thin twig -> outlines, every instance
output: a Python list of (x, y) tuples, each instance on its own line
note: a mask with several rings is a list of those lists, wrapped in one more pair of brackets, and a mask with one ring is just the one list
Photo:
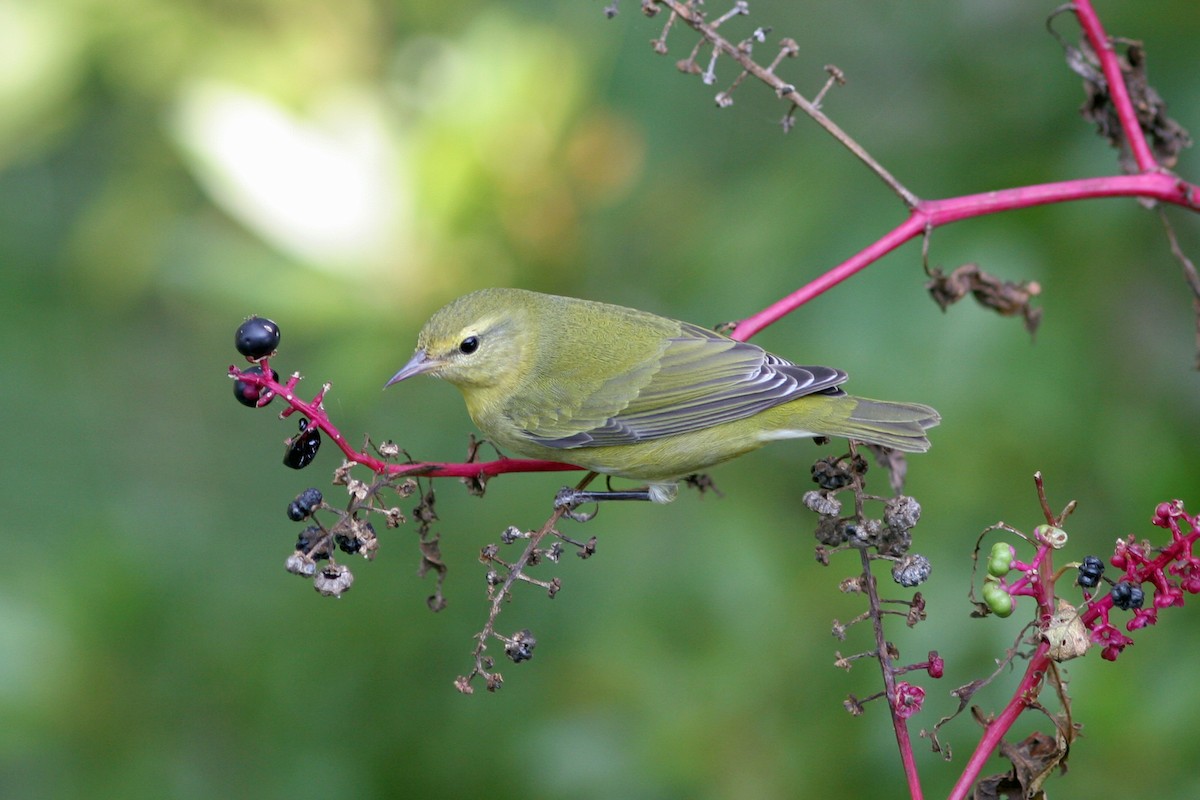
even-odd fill
[(655, 0), (660, 4), (670, 9), (678, 20), (689, 26), (698, 33), (718, 51), (738, 63), (743, 69), (770, 87), (779, 97), (789, 101), (799, 108), (851, 152), (911, 208), (917, 205), (918, 199), (854, 139), (820, 110), (818, 106), (800, 94), (793, 85), (773, 73), (772, 68), (764, 67), (757, 63), (750, 54), (718, 33), (714, 26), (705, 22), (702, 16), (690, 4), (676, 0)]

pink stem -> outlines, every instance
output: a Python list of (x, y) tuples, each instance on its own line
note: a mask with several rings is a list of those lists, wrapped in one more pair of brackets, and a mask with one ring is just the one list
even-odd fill
[[(287, 403), (289, 408), (282, 413), (286, 416), (296, 411), (308, 418), (310, 426), (316, 426), (332, 440), (349, 460), (362, 465), (378, 474), (400, 475), (416, 475), (434, 477), (469, 477), (490, 476), (514, 472), (537, 472), (581, 470), (578, 466), (553, 461), (501, 458), (485, 462), (454, 463), (440, 462), (423, 462), (400, 464), (384, 461), (354, 449), (337, 428), (329, 420), (319, 400), (307, 402), (297, 397), (289, 387), (294, 382), (285, 385), (269, 378), (271, 372), (265, 359), (262, 363), (264, 375), (244, 375), (235, 367), (230, 368), (231, 374), (237, 374), (243, 381), (264, 387)], [(318, 397), (323, 397), (324, 389)]]
[(1159, 169), (1141, 128), (1122, 73), (1119, 61), (1114, 52), (1110, 41), (1090, 0), (1076, 0), (1073, 4), (1073, 10), (1093, 50), (1099, 59), (1108, 85), (1109, 96), (1116, 111), (1131, 152), (1140, 170), (1151, 171)]
[(1046, 641), (1041, 641), (1012, 698), (1003, 710), (987, 727), (983, 736), (949, 795), (947, 800), (961, 800), (971, 796), (972, 786), (988, 760), (999, 747), (1004, 736), (1027, 706), (1039, 694), (1044, 677), (1050, 663), (1048, 655), (1049, 645)]
[(866, 248), (798, 290), (739, 323), (730, 337), (745, 340), (908, 241), (939, 226), (966, 219), (1017, 209), (1078, 200), (1121, 196), (1153, 198), (1195, 211), (1200, 210), (1200, 188), (1177, 177), (1163, 172), (1147, 172), (1134, 175), (1107, 176), (1033, 185), (936, 200), (920, 200), (905, 221)]

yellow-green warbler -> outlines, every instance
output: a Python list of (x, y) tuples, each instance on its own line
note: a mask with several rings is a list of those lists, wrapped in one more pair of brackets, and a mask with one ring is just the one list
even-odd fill
[(496, 287), (461, 296), (435, 313), (420, 331), (414, 356), (386, 385), (423, 373), (447, 380), (461, 390), (474, 423), (497, 448), (531, 458), (566, 462), (600, 473), (650, 482), (650, 498), (664, 503), (672, 498), (677, 480), (781, 438), (839, 436), (910, 452), (923, 452), (930, 446), (924, 430), (940, 422), (938, 412), (926, 405), (872, 400), (847, 395), (838, 387), (848, 375), (831, 367), (799, 366), (746, 342), (737, 341), (699, 326), (616, 305)]

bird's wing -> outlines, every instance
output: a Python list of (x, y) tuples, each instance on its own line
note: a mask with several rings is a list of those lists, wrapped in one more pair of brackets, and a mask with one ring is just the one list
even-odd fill
[[(801, 396), (823, 392), (838, 393), (837, 385), (847, 380), (845, 372), (829, 367), (799, 366), (768, 353), (757, 346), (733, 340), (698, 326), (682, 322), (679, 335), (669, 338), (648, 381), (640, 374), (625, 406), (605, 416), (588, 413), (588, 401), (578, 410), (574, 427), (567, 420), (526, 431), (530, 439), (543, 446), (563, 449), (628, 444), (685, 433), (744, 418)], [(627, 374), (608, 380), (593, 396), (605, 407), (631, 377)]]

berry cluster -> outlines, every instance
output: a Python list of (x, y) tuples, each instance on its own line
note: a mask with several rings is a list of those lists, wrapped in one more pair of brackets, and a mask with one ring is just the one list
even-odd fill
[[(281, 336), (278, 326), (272, 320), (255, 316), (244, 321), (235, 332), (235, 346), (238, 352), (255, 364), (243, 372), (243, 376), (262, 377), (269, 374), (271, 382), (278, 382), (278, 373), (273, 371), (267, 372), (258, 362), (264, 361), (276, 352)], [(234, 393), (237, 401), (249, 407), (258, 407), (270, 402), (271, 396), (269, 392), (265, 392), (262, 383), (239, 376), (235, 376)]]
[[(269, 367), (268, 359), (276, 354), (281, 338), (279, 326), (271, 320), (263, 317), (254, 316), (244, 320), (235, 333), (235, 349), (254, 365), (242, 371), (232, 366), (229, 374), (234, 380), (234, 394), (239, 403), (254, 408), (266, 406), (282, 389), (284, 393), (290, 392), (299, 380), (299, 375), (293, 375), (284, 387), (279, 384), (279, 374)], [(310, 423), (309, 419), (302, 416), (299, 421), (299, 433), (287, 440), (283, 464), (294, 469), (302, 469), (314, 461), (321, 444), (319, 427)], [(290, 407), (283, 412), (283, 417), (292, 414), (296, 408)], [(324, 389), (313, 402), (319, 406)]]
[[(1151, 523), (1172, 533), (1171, 543), (1157, 549), (1133, 536), (1118, 540), (1109, 564), (1123, 573), (1114, 581), (1104, 576), (1106, 565), (1098, 555), (1088, 555), (1076, 566), (1075, 583), (1083, 591), (1084, 605), (1079, 612), (1071, 603), (1052, 596), (1054, 581), (1061, 571), (1045, 581), (1052, 551), (1066, 544), (1066, 533), (1056, 526), (1040, 525), (1034, 530), (1035, 556), (1028, 564), (1017, 559), (1015, 549), (1006, 542), (996, 542), (990, 550), (981, 594), (984, 609), (1002, 618), (1012, 614), (1016, 596), (1033, 596), (1042, 610), (1044, 632), (1055, 624), (1056, 604), (1066, 604), (1071, 623), (1087, 630), (1087, 643), (1101, 645), (1101, 658), (1114, 661), (1133, 640), (1128, 634), (1157, 622), (1159, 609), (1183, 605), (1185, 594), (1200, 594), (1200, 558), (1192, 551), (1200, 534), (1200, 515), (1188, 516), (1181, 501), (1158, 504)], [(1112, 608), (1133, 612), (1122, 631), (1109, 619)], [(1145, 605), (1145, 583), (1153, 588), (1153, 601), (1148, 609)], [(1083, 654), (1087, 646), (1071, 651), (1067, 658)], [(1111, 584), (1111, 590), (1103, 592), (1103, 584)]]
[[(867, 462), (861, 455), (821, 458), (812, 466), (812, 476), (819, 489), (806, 492), (801, 499), (805, 506), (820, 516), (815, 535), (819, 543), (818, 559), (827, 564), (829, 554), (839, 549), (848, 548), (877, 551), (877, 556), (894, 561), (893, 580), (907, 588), (917, 586), (929, 578), (931, 564), (926, 557), (908, 552), (912, 542), (911, 531), (920, 519), (921, 506), (914, 497), (899, 495), (887, 499), (862, 493), (862, 479), (867, 471)], [(855, 497), (855, 514), (842, 516), (843, 502), (835, 496), (845, 490), (853, 490)], [(867, 518), (862, 513), (863, 500), (881, 501), (885, 504), (880, 518)]]
[[(1196, 541), (1200, 536), (1200, 514), (1188, 516), (1182, 500), (1159, 503), (1152, 518), (1152, 524), (1171, 532), (1171, 541), (1164, 547), (1154, 548), (1146, 541), (1138, 542), (1134, 536), (1118, 540), (1109, 564), (1124, 572), (1109, 593), (1100, 597), (1088, 597), (1088, 605), (1081, 618), (1091, 631), (1092, 641), (1102, 645), (1101, 658), (1114, 661), (1133, 640), (1119, 630), (1110, 620), (1110, 609), (1132, 610), (1132, 616), (1125, 624), (1125, 632), (1130, 633), (1156, 623), (1160, 609), (1183, 605), (1185, 594), (1200, 594), (1200, 558), (1194, 552)], [(1142, 584), (1150, 584), (1154, 591), (1150, 607), (1144, 607), (1145, 597)]]
[[(849, 455), (821, 458), (812, 466), (812, 477), (819, 489), (806, 492), (801, 501), (819, 517), (816, 529), (818, 562), (828, 566), (830, 554), (840, 551), (857, 551), (863, 572), (840, 582), (842, 592), (864, 594), (870, 608), (850, 622), (833, 621), (832, 632), (836, 639), (845, 640), (850, 626), (868, 621), (874, 629), (875, 648), (853, 655), (836, 654), (835, 665), (848, 670), (857, 659), (872, 658), (879, 662), (885, 677), (885, 690), (862, 700), (851, 694), (843, 705), (854, 716), (862, 713), (865, 702), (885, 697), (898, 724), (916, 714), (923, 705), (925, 689), (898, 677), (911, 671), (924, 671), (932, 678), (942, 678), (945, 662), (932, 650), (925, 662), (898, 666), (899, 651), (883, 637), (883, 616), (902, 613), (910, 627), (925, 619), (925, 602), (919, 591), (909, 600), (881, 598), (870, 565), (875, 559), (891, 562), (891, 577), (900, 587), (913, 588), (927, 581), (932, 566), (925, 556), (911, 552), (912, 532), (921, 517), (921, 506), (914, 497), (898, 494), (887, 499), (865, 492), (866, 459), (852, 451)], [(892, 470), (893, 488), (902, 477), (903, 465), (893, 455), (877, 453), (879, 463)], [(882, 514), (868, 518), (863, 510), (867, 503), (883, 503)], [(842, 492), (850, 492), (850, 514), (842, 515), (843, 501), (836, 496)], [(908, 612), (891, 610), (894, 605), (908, 606)]]
[[(399, 508), (382, 502), (388, 491), (405, 498), (417, 493), (419, 500), (412, 513), (421, 557), (418, 576), (436, 573), (436, 588), (426, 602), (431, 610), (440, 611), (447, 605), (442, 590), (447, 568), (441, 556), (438, 535), (433, 531), (435, 495), (432, 488), (423, 491), (418, 476), (458, 477), (472, 494), (481, 495), (490, 476), (507, 472), (576, 469), (569, 464), (502, 458), (486, 463), (475, 458), (479, 443), (472, 440), (466, 460), (460, 464), (415, 462), (397, 445), (389, 441), (377, 446), (369, 441), (361, 452), (351, 448), (325, 412), (323, 401), (330, 387), (327, 383), (309, 402), (296, 395), (300, 374), (294, 373), (283, 383), (268, 362), (276, 357), (280, 340), (280, 327), (266, 317), (247, 318), (235, 332), (235, 349), (251, 363), (247, 368), (229, 367), (237, 400), (248, 407), (263, 408), (278, 397), (285, 406), (279, 418), (297, 415), (299, 431), (285, 441), (284, 465), (299, 470), (315, 461), (325, 435), (347, 459), (335, 470), (333, 484), (345, 487), (349, 498), (345, 510), (330, 505), (316, 488), (305, 489), (286, 505), (288, 519), (306, 523), (285, 563), (288, 572), (311, 579), (316, 592), (338, 598), (352, 587), (355, 577), (347, 565), (336, 560), (343, 554), (373, 559), (379, 545), (375, 527), (366, 517), (382, 514), (390, 528), (408, 521)], [(507, 637), (495, 631), (496, 619), (516, 584), (535, 584), (553, 598), (562, 586), (558, 577), (540, 581), (525, 573), (542, 562), (557, 563), (570, 547), (585, 560), (596, 552), (596, 538), (576, 542), (553, 527), (563, 513), (557, 510), (542, 528), (530, 532), (511, 527), (499, 537), (503, 546), (525, 541), (523, 551), (510, 561), (501, 557), (501, 544), (485, 546), (480, 557), (488, 567), (486, 577), (492, 613), (477, 638), (474, 669), (456, 682), (461, 691), (471, 693), (473, 678), (483, 677), (489, 690), (499, 689), (503, 679), (486, 652), (489, 640), (502, 641), (505, 656), (516, 664), (532, 658), (537, 639), (526, 629)], [(373, 473), (369, 483), (351, 477), (350, 470), (359, 465)], [(548, 547), (540, 543), (549, 536)]]
[[(310, 522), (298, 536), (293, 553), (287, 558), (285, 566), (289, 572), (312, 579), (314, 588), (323, 595), (339, 597), (351, 587), (355, 576), (347, 566), (336, 562), (334, 555), (337, 551), (372, 559), (379, 546), (374, 526), (363, 518), (368, 513), (380, 513), (386, 517), (388, 527), (395, 527), (405, 521), (399, 508), (382, 506), (379, 499), (382, 490), (390, 488), (405, 498), (417, 489), (415, 481), (394, 476), (385, 468), (374, 469), (376, 479), (370, 485), (351, 478), (349, 460), (335, 471), (334, 485), (346, 485), (350, 499), (345, 511), (336, 509), (326, 503), (321, 492), (314, 487), (307, 488), (287, 504), (286, 513), (290, 520)], [(230, 366), (236, 400), (249, 407), (265, 407), (276, 397), (282, 397), (288, 405), (279, 416), (283, 418), (299, 413), (298, 433), (286, 440), (283, 464), (294, 469), (301, 469), (312, 463), (320, 450), (322, 426), (341, 444), (341, 438), (325, 416), (322, 403), (329, 386), (325, 385), (311, 402), (305, 403), (293, 394), (301, 376), (293, 374), (285, 384), (280, 384), (278, 374), (267, 362), (277, 354), (281, 333), (278, 324), (266, 318), (255, 316), (245, 320), (235, 332), (235, 349), (252, 364), (246, 370)], [(375, 448), (384, 461), (375, 464), (394, 461), (401, 454), (398, 446), (387, 444)], [(317, 519), (317, 511), (332, 512), (338, 518), (329, 526)]]

